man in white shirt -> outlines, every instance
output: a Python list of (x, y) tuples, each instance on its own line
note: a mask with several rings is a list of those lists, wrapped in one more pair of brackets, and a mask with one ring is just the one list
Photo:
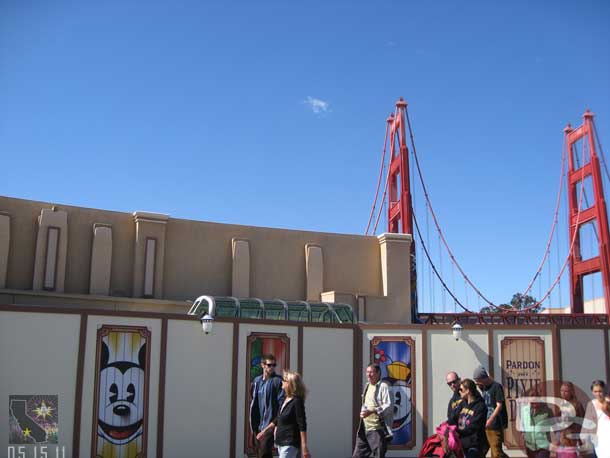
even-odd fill
[(381, 370), (378, 364), (370, 364), (366, 370), (367, 383), (362, 396), (362, 407), (360, 413), (360, 422), (356, 439), (356, 443), (352, 458), (365, 458), (372, 457), (385, 458), (388, 440), (391, 440), (391, 428), (393, 417), (393, 404), (388, 384), (381, 380)]

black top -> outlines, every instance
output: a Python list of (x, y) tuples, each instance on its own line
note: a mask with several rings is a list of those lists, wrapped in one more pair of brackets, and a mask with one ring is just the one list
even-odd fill
[(492, 424), (487, 428), (491, 430), (501, 430), (507, 428), (508, 424), (508, 418), (505, 400), (504, 391), (502, 385), (494, 381), (490, 385), (483, 387), (482, 392), (483, 398), (487, 407), (487, 419), (489, 418), (495, 409), (498, 401), (502, 404), (502, 409), (498, 415), (494, 419)]
[(277, 428), (275, 439), (275, 444), (279, 446), (285, 446), (290, 445), (299, 448), (301, 447), (301, 442), (300, 433), (307, 430), (304, 402), (302, 398), (298, 397), (294, 397), (285, 404), (278, 414), (274, 422)]
[(454, 393), (450, 400), (448, 404), (447, 411), (447, 423), (451, 425), (457, 425), (458, 417), (462, 407), (462, 399), (458, 391)]
[(470, 404), (463, 403), (458, 418), (458, 433), (465, 455), (469, 448), (477, 448), (481, 453), (486, 452), (489, 446), (486, 437), (485, 430), (485, 426), (487, 415), (487, 411), (485, 403), (482, 398), (477, 398)]

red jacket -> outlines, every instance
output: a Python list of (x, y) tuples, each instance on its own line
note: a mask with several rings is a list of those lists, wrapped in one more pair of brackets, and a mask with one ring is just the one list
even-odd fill
[(428, 438), (424, 443), (419, 453), (418, 457), (421, 458), (435, 456), (441, 458), (447, 458), (451, 457), (460, 458), (464, 458), (464, 456), (459, 437), (456, 430), (456, 426), (443, 423), (436, 428), (436, 433)]

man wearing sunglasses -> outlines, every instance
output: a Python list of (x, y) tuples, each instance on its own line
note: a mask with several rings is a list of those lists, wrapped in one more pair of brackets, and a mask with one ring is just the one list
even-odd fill
[(446, 374), (446, 382), (449, 387), (453, 392), (453, 394), (448, 404), (447, 413), (447, 423), (451, 425), (457, 425), (458, 417), (462, 407), (462, 399), (459, 390), (461, 380), (457, 373), (453, 371)]
[(275, 357), (270, 354), (261, 356), (261, 365), (263, 373), (255, 378), (251, 385), (250, 426), (255, 439), (258, 458), (272, 458), (274, 441), (273, 432), (273, 428), (269, 428), (266, 432), (262, 432), (272, 421), (277, 415), (284, 401), (285, 394), (282, 388), (282, 377), (275, 373), (276, 363)]

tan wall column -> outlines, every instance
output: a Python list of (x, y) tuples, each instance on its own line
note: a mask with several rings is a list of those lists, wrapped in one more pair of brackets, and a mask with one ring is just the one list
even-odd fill
[(232, 241), (232, 296), (239, 298), (246, 298), (250, 297), (250, 244), (249, 240), (233, 238)]
[(323, 283), (324, 269), (322, 248), (318, 245), (312, 244), (306, 244), (305, 248), (306, 256), (306, 301), (320, 301), (323, 290)]
[(8, 213), (0, 212), (0, 288), (6, 288), (6, 284), (8, 265), (8, 261), (10, 241), (10, 217)]
[(43, 209), (38, 219), (39, 224), (37, 237), (33, 283), (33, 290), (46, 290), (60, 292), (64, 292), (65, 275), (68, 240), (67, 212), (54, 209)]
[(163, 214), (137, 211), (133, 213), (136, 228), (134, 262), (134, 272), (133, 297), (153, 297), (159, 299), (163, 299), (163, 274), (165, 247), (166, 224), (169, 217)]
[(411, 323), (411, 299), (410, 276), (410, 246), (412, 242), (412, 236), (408, 234), (385, 233), (378, 236), (380, 247), (382, 279), (383, 294), (388, 298), (384, 310), (367, 309), (367, 315), (375, 322), (377, 313), (381, 313), (384, 321)]
[(93, 226), (93, 241), (91, 261), (90, 286), (90, 294), (97, 295), (109, 295), (110, 289), (111, 268), (112, 256), (112, 227), (105, 224), (95, 223)]

